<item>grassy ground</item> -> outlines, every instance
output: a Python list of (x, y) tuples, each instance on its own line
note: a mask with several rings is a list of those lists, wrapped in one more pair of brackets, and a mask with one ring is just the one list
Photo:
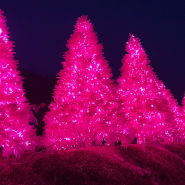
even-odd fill
[(145, 152), (142, 149), (141, 145), (130, 145), (126, 150), (123, 146), (109, 147), (99, 147), (95, 146), (78, 150), (61, 151), (53, 153), (47, 151), (38, 153), (27, 153), (19, 159), (11, 158), (3, 158), (1, 155), (0, 162), (0, 185), (7, 185), (57, 185), (62, 184), (71, 185), (69, 184), (81, 185), (85, 184), (94, 185), (104, 184), (109, 185), (113, 184), (130, 185), (185, 185), (185, 143), (175, 144), (155, 145), (157, 144), (146, 145)]

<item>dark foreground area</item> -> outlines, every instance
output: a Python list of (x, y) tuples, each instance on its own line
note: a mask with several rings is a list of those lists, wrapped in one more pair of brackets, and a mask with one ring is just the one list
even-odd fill
[(72, 150), (55, 152), (47, 151), (34, 153), (30, 152), (25, 153), (20, 159), (10, 158), (3, 158), (1, 155), (0, 162), (0, 179), (1, 185), (54, 185), (67, 184), (65, 185), (76, 184), (82, 185), (84, 184), (95, 185), (104, 184), (109, 185), (113, 184), (130, 185), (185, 185), (185, 143), (180, 143), (164, 145), (157, 143), (147, 144), (144, 152), (141, 145), (136, 145), (134, 144), (127, 147), (127, 149), (121, 146), (111, 147), (100, 147), (96, 146), (87, 148), (83, 148), (79, 150)]

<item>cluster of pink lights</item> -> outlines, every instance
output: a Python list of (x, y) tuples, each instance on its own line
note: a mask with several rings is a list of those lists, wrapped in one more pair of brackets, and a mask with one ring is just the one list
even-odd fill
[(138, 39), (131, 35), (126, 47), (126, 51), (129, 53), (123, 58), (122, 75), (118, 80), (119, 84), (119, 93), (121, 98), (123, 102), (123, 106), (122, 108), (129, 123), (129, 128), (134, 131), (140, 143), (149, 140), (170, 141), (174, 141), (180, 138), (183, 139), (184, 135), (184, 115), (182, 111), (182, 107), (178, 106), (177, 101), (173, 97), (171, 93), (167, 90), (162, 82), (158, 80), (151, 66), (148, 65), (149, 61), (147, 60), (147, 56)]
[(127, 55), (123, 58), (122, 75), (118, 80), (119, 85), (115, 85), (111, 78), (110, 68), (108, 67), (108, 63), (102, 56), (102, 45), (98, 44), (98, 41), (92, 25), (89, 21), (86, 16), (82, 16), (77, 21), (74, 32), (68, 42), (67, 46), (69, 50), (65, 54), (65, 62), (63, 62), (64, 69), (59, 72), (58, 83), (54, 92), (54, 102), (51, 103), (50, 110), (45, 117), (46, 127), (46, 137), (44, 143), (50, 144), (55, 143), (54, 149), (69, 148), (79, 145), (91, 145), (93, 141), (100, 145), (103, 137), (109, 146), (125, 135), (134, 134), (138, 139), (138, 143), (146, 142), (146, 140), (158, 140), (168, 142), (176, 141), (176, 139), (184, 137), (184, 114), (181, 107), (177, 103), (170, 92), (166, 89), (163, 83), (159, 81), (148, 62), (147, 56), (138, 39), (131, 35), (126, 47)]
[(27, 125), (30, 119), (30, 107), (24, 95), (24, 92), (22, 86), (22, 79), (19, 75), (19, 73), (17, 70), (17, 62), (13, 58), (14, 53), (13, 51), (13, 43), (7, 39), (9, 38), (6, 26), (6, 21), (2, 14), (4, 12), (0, 11), (0, 146), (3, 146), (3, 155), (6, 157), (10, 156), (13, 152), (16, 157), (20, 157), (21, 153), (27, 150), (32, 149), (36, 142), (36, 138), (34, 136), (34, 131), (31, 126)]
[[(111, 70), (106, 60), (102, 56), (102, 45), (98, 44), (98, 40), (95, 32), (93, 32), (93, 27), (85, 15), (78, 19), (74, 32), (68, 42), (67, 46), (69, 50), (65, 54), (65, 62), (63, 62), (64, 70), (59, 71), (58, 84), (54, 92), (54, 102), (51, 103), (50, 110), (46, 115), (44, 119), (46, 123), (45, 130), (46, 128), (46, 137), (44, 143), (49, 145), (55, 143), (55, 148), (57, 149), (73, 147), (77, 145), (81, 146), (85, 143), (87, 145), (91, 145), (94, 140), (96, 144), (101, 144), (102, 138), (106, 139), (108, 144), (111, 143), (110, 134), (117, 133), (119, 128), (116, 117), (116, 111), (119, 105), (119, 102), (115, 100), (116, 94), (116, 87), (114, 83), (111, 79)], [(65, 138), (68, 138), (67, 143)]]
[[(63, 68), (58, 75), (58, 84), (54, 91), (54, 101), (50, 105), (50, 111), (46, 113), (44, 120), (46, 124), (45, 129), (46, 133), (42, 143), (46, 146), (53, 145), (54, 149), (59, 150), (68, 148), (93, 145), (91, 144), (101, 145), (104, 138), (107, 145), (113, 145), (118, 139), (124, 142), (129, 142), (126, 136), (133, 135), (138, 138), (139, 143), (146, 142), (146, 140), (158, 140), (167, 142), (171, 142), (184, 137), (184, 130), (185, 110), (184, 105), (185, 100), (183, 100), (183, 107), (178, 106), (177, 102), (161, 81), (159, 81), (148, 61), (147, 56), (138, 39), (131, 35), (126, 47), (127, 54), (123, 60), (123, 64), (121, 69), (122, 75), (117, 81), (119, 85), (114, 83), (108, 63), (103, 56), (102, 45), (98, 43), (97, 37), (92, 25), (86, 16), (81, 16), (76, 23), (74, 32), (69, 39), (67, 46), (69, 50), (65, 54), (65, 62), (63, 62)], [(28, 124), (30, 117), (30, 108), (25, 97), (22, 87), (22, 80), (17, 69), (17, 62), (13, 60), (12, 44), (8, 39), (8, 34), (5, 25), (5, 20), (0, 11), (0, 146), (4, 146), (4, 156), (9, 156), (12, 150), (18, 158), (21, 152), (29, 149), (35, 142), (34, 131)]]

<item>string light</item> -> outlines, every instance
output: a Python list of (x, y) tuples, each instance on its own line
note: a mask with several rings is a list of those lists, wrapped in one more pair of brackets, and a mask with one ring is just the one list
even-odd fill
[(5, 17), (1, 14), (4, 12), (0, 11), (0, 146), (3, 146), (3, 156), (8, 158), (11, 154), (13, 152), (16, 157), (20, 157), (21, 153), (26, 150), (30, 150), (34, 145), (36, 141), (35, 137), (30, 137), (33, 136), (35, 131), (28, 125), (30, 117), (31, 112), (30, 111), (30, 107), (27, 102), (27, 100), (24, 95), (24, 91), (22, 87), (22, 79), (19, 75), (19, 73), (17, 70), (17, 62), (13, 58), (13, 46), (12, 42), (7, 39), (9, 38), (5, 22)]
[[(102, 57), (102, 46), (98, 42), (97, 36), (93, 30), (93, 26), (87, 18), (87, 16), (81, 16), (76, 23), (74, 32), (68, 42), (67, 46), (69, 50), (65, 54), (65, 62), (63, 62), (63, 70), (59, 71), (58, 83), (54, 92), (54, 102), (51, 103), (50, 110), (46, 115), (44, 119), (46, 124), (45, 128), (46, 132), (44, 144), (49, 144), (55, 140), (56, 144), (53, 148), (58, 149), (65, 147), (78, 146), (83, 145), (80, 143), (87, 141), (91, 145), (94, 140), (96, 143), (101, 143), (103, 138), (107, 139), (107, 145), (110, 129), (111, 131), (118, 126), (113, 120), (115, 116), (115, 111), (113, 108), (117, 106), (117, 103), (112, 103), (116, 96), (114, 90), (115, 86), (111, 78), (111, 70), (108, 66), (108, 62)], [(59, 138), (64, 138), (58, 143)], [(60, 97), (64, 100), (62, 102)], [(58, 128), (60, 123), (60, 129)]]
[[(162, 82), (158, 80), (154, 72), (147, 59), (147, 56), (138, 39), (134, 36), (130, 34), (130, 38), (126, 45), (126, 49), (127, 53), (123, 60), (123, 65), (121, 69), (122, 75), (118, 80), (120, 88), (118, 92), (121, 98), (124, 103), (121, 109), (125, 114), (128, 122), (129, 122), (129, 130), (133, 130), (135, 134), (138, 138), (140, 144), (146, 139), (151, 139), (149, 138), (161, 140), (172, 141), (184, 133), (179, 131), (178, 129), (181, 124), (182, 120), (182, 114), (180, 108), (170, 92), (167, 90)], [(184, 130), (184, 128), (180, 130)]]

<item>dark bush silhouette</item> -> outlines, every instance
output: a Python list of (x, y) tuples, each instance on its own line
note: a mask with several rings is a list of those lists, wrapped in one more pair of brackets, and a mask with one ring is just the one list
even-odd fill
[(25, 95), (26, 97), (33, 106), (34, 102), (35, 104), (46, 103), (46, 105), (49, 105), (52, 100), (53, 100), (52, 97), (53, 90), (57, 80), (58, 79), (54, 76), (46, 76), (44, 77), (36, 74), (35, 72), (23, 69), (20, 69), (21, 73), (21, 75), (24, 79), (23, 82), (23, 88), (25, 89), (26, 93)]

